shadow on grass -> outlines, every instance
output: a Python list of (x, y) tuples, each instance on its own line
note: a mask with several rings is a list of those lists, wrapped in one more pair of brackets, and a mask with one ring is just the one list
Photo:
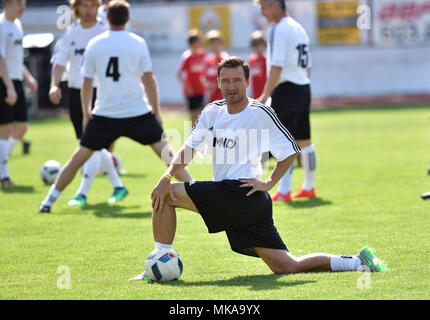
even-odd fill
[(306, 199), (294, 200), (290, 202), (284, 202), (283, 204), (289, 207), (296, 208), (312, 208), (327, 205), (329, 205), (333, 203), (332, 201), (321, 199), (323, 198), (312, 198), (310, 199)]
[(217, 280), (205, 281), (184, 281), (180, 280), (171, 282), (159, 282), (159, 284), (172, 286), (185, 287), (203, 287), (207, 286), (234, 287), (249, 287), (250, 290), (258, 291), (263, 290), (273, 290), (288, 287), (298, 286), (317, 282), (314, 280), (302, 280), (280, 281), (277, 280), (283, 279), (287, 279), (288, 275), (269, 274), (271, 275), (237, 276), (230, 279)]
[(143, 212), (129, 213), (125, 213), (122, 211), (127, 210), (141, 208), (139, 205), (131, 206), (114, 205), (106, 203), (98, 203), (100, 204), (89, 205), (79, 208), (71, 208), (66, 212), (69, 214), (82, 214), (93, 213), (96, 217), (103, 218), (116, 218), (137, 219), (152, 218), (152, 212)]
[(34, 193), (35, 190), (33, 186), (14, 186), (16, 187), (1, 188), (0, 190), (5, 193)]

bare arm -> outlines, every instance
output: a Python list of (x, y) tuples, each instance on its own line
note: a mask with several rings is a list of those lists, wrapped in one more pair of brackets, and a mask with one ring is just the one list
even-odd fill
[(261, 103), (265, 103), (267, 100), (271, 95), (273, 91), (276, 87), (279, 81), (282, 70), (282, 67), (275, 66), (271, 66), (269, 73), (269, 74), (263, 93), (258, 99)]
[(14, 85), (12, 81), (9, 76), (9, 73), (8, 68), (6, 62), (2, 56), (0, 56), (0, 69), (1, 77), (5, 86), (7, 90), (7, 95), (5, 99), (6, 103), (12, 106), (16, 103), (17, 99), (17, 96)]
[(160, 109), (159, 98), (158, 84), (156, 79), (152, 72), (146, 72), (141, 76), (141, 80), (144, 86), (148, 99), (149, 102), (152, 107), (153, 112), (159, 122), (161, 123)]
[(37, 91), (38, 89), (38, 83), (37, 81), (32, 75), (28, 69), (24, 64), (23, 66), (23, 74), (24, 80), (26, 83), (28, 87), (30, 92), (33, 93)]
[(251, 187), (252, 189), (248, 192), (247, 197), (257, 191), (268, 191), (274, 187), (284, 175), (292, 164), (298, 153), (296, 153), (281, 161), (277, 162), (275, 167), (270, 176), (266, 181), (261, 181), (257, 179), (240, 179), (240, 181), (244, 183), (239, 187)]
[(65, 71), (65, 67), (57, 64), (54, 64), (52, 69), (51, 76), (51, 81), (49, 95), (51, 102), (55, 104), (59, 104), (62, 96), (61, 90), (59, 86), (60, 83), (64, 72)]
[(172, 200), (176, 200), (171, 183), (170, 179), (166, 177), (170, 175), (170, 177), (174, 176), (185, 168), (192, 160), (196, 152), (196, 150), (188, 146), (184, 145), (175, 156), (172, 161), (165, 174), (162, 176), (152, 192), (151, 196), (152, 202), (152, 206), (156, 212), (162, 212), (164, 205), (166, 196), (170, 195)]
[(307, 73), (309, 80), (311, 77), (311, 68), (307, 68)]
[(86, 127), (90, 118), (93, 96), (93, 78), (90, 78), (84, 77), (83, 83), (81, 91), (81, 101), (83, 116), (83, 129), (84, 131)]

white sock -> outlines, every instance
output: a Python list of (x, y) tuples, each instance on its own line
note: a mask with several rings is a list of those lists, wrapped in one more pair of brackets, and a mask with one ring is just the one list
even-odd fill
[(11, 154), (20, 141), (20, 140), (15, 139), (11, 135), (8, 140), (9, 146), (9, 154)]
[(100, 150), (101, 154), (100, 165), (100, 170), (104, 173), (106, 177), (110, 182), (114, 188), (120, 188), (124, 187), (124, 186), (114, 165), (112, 159), (112, 155), (108, 150), (104, 149)]
[(58, 198), (60, 195), (62, 191), (57, 189), (55, 185), (52, 185), (46, 198), (43, 200), (42, 205), (47, 206), (52, 206)]
[(291, 189), (291, 184), (292, 174), (294, 167), (294, 163), (293, 163), (285, 174), (281, 179), (279, 187), (279, 191), (283, 194), (285, 194), (285, 195), (289, 193)]
[(361, 265), (361, 261), (359, 257), (355, 256), (356, 257), (350, 256), (342, 256), (338, 257), (332, 257), (330, 261), (332, 271), (334, 272), (341, 271), (356, 271), (359, 266)]
[(154, 241), (155, 252), (156, 251), (158, 251), (164, 249), (170, 249), (172, 248), (172, 244), (165, 244)]
[(313, 144), (302, 149), (301, 156), (302, 154), (302, 165), (304, 169), (305, 176), (304, 180), (303, 189), (308, 191), (312, 189), (314, 186), (314, 182), (316, 166), (316, 159), (315, 148)]
[(82, 168), (82, 178), (80, 186), (76, 194), (80, 194), (86, 196), (94, 180), (97, 175), (100, 164), (101, 151), (95, 151), (91, 156), (85, 163)]
[(8, 163), (9, 151), (9, 144), (8, 140), (0, 140), (0, 179), (10, 178), (9, 177)]

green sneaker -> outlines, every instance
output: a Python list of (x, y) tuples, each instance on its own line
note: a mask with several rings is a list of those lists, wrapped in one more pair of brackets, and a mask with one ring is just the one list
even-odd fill
[(372, 272), (385, 272), (389, 271), (389, 269), (386, 263), (378, 258), (374, 249), (368, 247), (368, 246), (364, 246), (360, 251), (358, 255), (363, 265), (367, 266), (370, 270)]
[(81, 194), (77, 194), (79, 195), (75, 195), (73, 199), (68, 202), (68, 206), (75, 207), (81, 207), (87, 205), (86, 196)]
[(125, 187), (120, 187), (122, 188), (115, 188), (114, 191), (110, 197), (108, 201), (110, 203), (115, 203), (121, 201), (126, 195), (127, 197), (128, 191)]

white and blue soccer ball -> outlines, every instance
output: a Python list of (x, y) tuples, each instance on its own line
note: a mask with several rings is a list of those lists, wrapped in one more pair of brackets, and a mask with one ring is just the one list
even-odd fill
[(54, 182), (62, 167), (60, 163), (54, 160), (50, 160), (45, 162), (40, 171), (40, 176), (43, 182), (47, 185), (52, 185)]
[(183, 265), (182, 260), (178, 253), (171, 249), (163, 249), (151, 252), (147, 258), (145, 262), (145, 272), (150, 279), (154, 281), (161, 281), (161, 282), (178, 280), (182, 273), (183, 269)]

